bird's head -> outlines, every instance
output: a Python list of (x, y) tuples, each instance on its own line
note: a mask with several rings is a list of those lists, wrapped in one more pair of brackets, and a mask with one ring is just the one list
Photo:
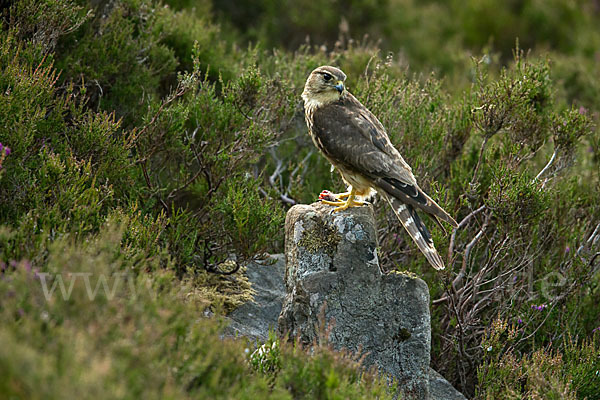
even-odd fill
[(346, 79), (344, 72), (337, 68), (330, 66), (321, 66), (312, 71), (306, 82), (302, 96), (304, 100), (305, 104), (309, 102), (313, 102), (317, 105), (329, 104), (338, 100), (345, 95), (345, 88), (344, 83)]

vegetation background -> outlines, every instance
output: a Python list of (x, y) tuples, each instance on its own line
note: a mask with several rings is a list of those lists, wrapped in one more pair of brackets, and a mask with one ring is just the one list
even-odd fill
[[(221, 322), (204, 315), (222, 315), (252, 297), (243, 264), (282, 250), (283, 217), (291, 204), (313, 202), (321, 189), (342, 190), (342, 182), (307, 139), (300, 94), (306, 77), (314, 67), (324, 64), (338, 65), (348, 74), (348, 88), (381, 119), (397, 147), (411, 164), (423, 187), (462, 223), (456, 232), (432, 231), (439, 250), (448, 254), (445, 274), (434, 273), (384, 207), (377, 203), (382, 260), (387, 269), (408, 269), (421, 275), (431, 288), (433, 335), (432, 365), (470, 398), (600, 399), (600, 275), (600, 131), (600, 3), (596, 0), (425, 1), (407, 0), (221, 0), (19, 0), (0, 3), (0, 398), (257, 398), (392, 398), (385, 381), (372, 372), (360, 375), (357, 360), (323, 346), (310, 354), (274, 338), (251, 357), (243, 340), (220, 340)], [(47, 298), (40, 282), (56, 291)], [(99, 290), (103, 278), (112, 290)]]

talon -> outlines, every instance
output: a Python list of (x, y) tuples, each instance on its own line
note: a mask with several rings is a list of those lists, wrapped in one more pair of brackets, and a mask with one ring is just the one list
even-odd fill
[(339, 200), (342, 199), (349, 197), (350, 193), (351, 192), (347, 192), (335, 194), (327, 190), (323, 190), (319, 195), (319, 200), (337, 201), (341, 201)]
[(352, 207), (362, 206), (368, 203), (365, 202), (360, 200), (356, 200), (355, 197), (355, 191), (356, 190), (352, 189), (351, 190), (347, 197), (348, 197), (347, 200), (334, 209), (333, 212), (336, 212), (345, 210)]
[[(333, 213), (345, 210), (352, 207), (362, 206), (368, 204), (366, 201), (356, 200), (355, 195), (357, 194), (353, 188), (349, 192), (334, 194), (327, 190), (323, 190), (319, 195), (319, 199), (322, 203), (336, 207), (331, 212)], [(339, 199), (346, 198), (348, 199), (345, 201)]]
[(336, 212), (345, 210), (352, 207), (356, 207), (365, 205), (366, 203), (362, 201), (358, 201), (353, 198), (349, 198), (349, 199), (341, 204), (332, 211)]
[(338, 200), (333, 201), (324, 199), (321, 199), (321, 201), (324, 205), (325, 204), (333, 206), (342, 206), (346, 204), (346, 202)]

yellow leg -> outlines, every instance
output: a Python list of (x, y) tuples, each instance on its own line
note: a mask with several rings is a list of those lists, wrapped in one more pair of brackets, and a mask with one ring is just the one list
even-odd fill
[(333, 194), (333, 196), (339, 199), (343, 199), (349, 197), (351, 193), (352, 192), (345, 192), (343, 193)]
[[(347, 201), (340, 201), (342, 200), (334, 201), (322, 200), (323, 203), (330, 205), (337, 207), (331, 212), (336, 212), (344, 210), (351, 207), (355, 207), (367, 204), (363, 201), (355, 200), (356, 193), (353, 187), (350, 192), (350, 193), (343, 197), (347, 197)], [(342, 194), (346, 195), (346, 193)]]
[(333, 206), (340, 206), (345, 204), (346, 203), (345, 201), (337, 200), (338, 201), (321, 200), (321, 203)]
[(327, 190), (323, 190), (319, 195), (319, 200), (332, 202), (336, 202), (340, 200), (341, 199), (347, 198), (350, 194), (350, 192), (338, 193), (333, 193)]

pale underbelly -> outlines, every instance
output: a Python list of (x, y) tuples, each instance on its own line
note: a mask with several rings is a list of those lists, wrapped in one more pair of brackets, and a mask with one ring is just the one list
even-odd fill
[(372, 187), (372, 183), (361, 175), (345, 169), (337, 167), (345, 183), (350, 186), (354, 189), (358, 197), (363, 198), (370, 198), (376, 193), (376, 189)]
[[(309, 133), (315, 145), (328, 160), (340, 173), (345, 183), (354, 189), (358, 198), (362, 200), (366, 200), (371, 198), (377, 193), (376, 189), (372, 187), (371, 182), (367, 179), (351, 170), (342, 167), (333, 161), (327, 156), (327, 152), (323, 150), (323, 144), (313, 135), (311, 130), (309, 128)], [(310, 124), (308, 118), (306, 122)]]

